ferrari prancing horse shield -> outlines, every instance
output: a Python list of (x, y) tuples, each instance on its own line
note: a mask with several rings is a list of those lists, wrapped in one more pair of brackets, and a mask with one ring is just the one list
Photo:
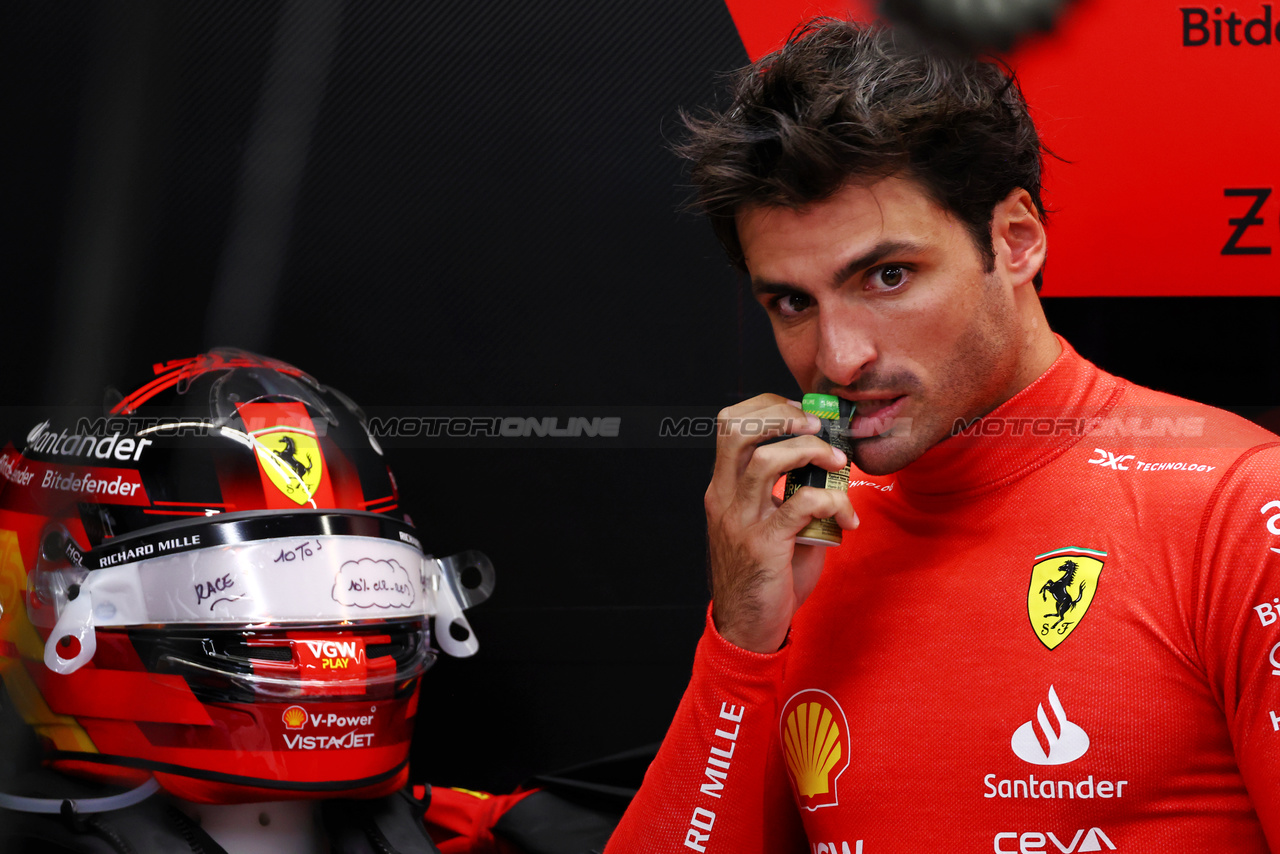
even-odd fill
[(300, 505), (310, 501), (321, 479), (323, 456), (314, 435), (285, 427), (274, 427), (254, 432), (255, 448), (262, 470), (276, 487)]
[(1058, 549), (1036, 556), (1030, 579), (1027, 602), (1029, 619), (1037, 637), (1050, 650), (1054, 649), (1074, 631), (1087, 611), (1095, 595), (1107, 553), (1092, 549), (1071, 547)]
[(276, 509), (295, 506), (325, 507), (335, 506), (329, 477), (325, 476), (326, 461), (319, 440), (321, 435), (303, 403), (296, 401), (253, 401), (236, 404), (246, 435), (254, 450), (267, 506)]

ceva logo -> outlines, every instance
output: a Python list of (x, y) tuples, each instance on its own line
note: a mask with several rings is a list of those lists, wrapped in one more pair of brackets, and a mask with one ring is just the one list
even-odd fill
[[(1040, 852), (1046, 851), (1045, 847), (1046, 841), (1051, 842), (1063, 854), (1075, 854), (1075, 852), (1097, 852), (1105, 850), (1116, 850), (1116, 847), (1100, 828), (1094, 827), (1086, 831), (1080, 828), (1069, 842), (1063, 842), (1054, 833), (1026, 832), (1020, 834), (1011, 832), (999, 833), (994, 836), (993, 849), (997, 854), (1016, 854), (1033, 851)], [(1006, 840), (1010, 846), (1017, 845), (1017, 847), (1003, 847)]]

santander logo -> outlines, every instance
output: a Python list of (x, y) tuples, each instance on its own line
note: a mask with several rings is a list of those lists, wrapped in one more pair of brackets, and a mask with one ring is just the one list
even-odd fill
[(1039, 765), (1059, 765), (1071, 762), (1083, 756), (1089, 750), (1090, 738), (1083, 729), (1069, 720), (1052, 684), (1047, 696), (1052, 718), (1045, 712), (1044, 702), (1037, 706), (1035, 721), (1026, 722), (1016, 730), (1011, 740), (1011, 748), (1019, 758), (1029, 763)]

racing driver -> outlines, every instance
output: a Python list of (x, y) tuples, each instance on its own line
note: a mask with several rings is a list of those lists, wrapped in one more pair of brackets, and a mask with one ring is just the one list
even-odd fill
[[(802, 389), (853, 401), (849, 456), (817, 438), (818, 423), (785, 397), (764, 394), (721, 412), (715, 466), (705, 498), (713, 601), (688, 686), (660, 752), (606, 851), (851, 854), (902, 852), (1263, 852), (1280, 849), (1280, 446), (1276, 436), (1231, 414), (1140, 387), (1099, 370), (1049, 329), (1037, 295), (1047, 248), (1040, 179), (1043, 148), (1017, 85), (994, 64), (917, 48), (901, 32), (820, 19), (736, 77), (729, 107), (692, 120), (686, 145), (700, 205), (771, 320), (777, 348)], [(810, 463), (833, 472), (852, 462), (847, 492), (805, 487), (783, 502), (774, 486), (783, 473)], [(829, 516), (845, 531), (840, 547), (796, 543), (799, 530)]]

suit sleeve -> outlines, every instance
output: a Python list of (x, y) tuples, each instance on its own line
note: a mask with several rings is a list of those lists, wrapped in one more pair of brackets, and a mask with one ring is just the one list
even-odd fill
[(1200, 557), (1200, 604), (1197, 615), (1207, 677), (1225, 713), (1238, 766), (1271, 850), (1280, 852), (1280, 714), (1280, 446), (1270, 444), (1249, 451), (1226, 473), (1202, 521)]
[(719, 636), (708, 614), (707, 625), (695, 656), (692, 678), (661, 747), (638, 792), (605, 849), (605, 854), (739, 854), (744, 851), (774, 854), (808, 851), (778, 743), (777, 726), (777, 688), (785, 665), (786, 649), (766, 656), (738, 648)]

